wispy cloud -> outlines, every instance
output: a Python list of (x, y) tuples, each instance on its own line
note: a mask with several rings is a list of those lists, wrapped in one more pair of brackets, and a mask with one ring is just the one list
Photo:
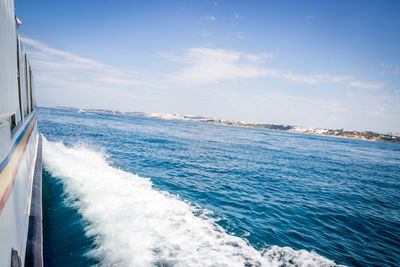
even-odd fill
[(193, 84), (205, 84), (216, 83), (222, 80), (249, 79), (249, 78), (270, 77), (301, 83), (310, 84), (327, 83), (331, 82), (334, 83), (351, 80), (351, 75), (339, 76), (327, 74), (310, 74), (304, 75), (276, 69), (266, 68), (263, 63), (273, 55), (265, 53), (258, 54), (254, 54), (222, 49), (200, 48), (185, 49), (180, 55), (173, 55), (170, 59), (178, 60), (188, 65), (177, 72), (166, 75), (172, 80), (184, 83)]
[(351, 79), (350, 75), (341, 76), (337, 76), (328, 74), (309, 74), (307, 75), (295, 74), (291, 72), (278, 72), (273, 75), (275, 77), (282, 78), (286, 80), (293, 81), (301, 83), (310, 84), (331, 83), (337, 83), (346, 81)]
[(34, 73), (37, 87), (37, 97), (39, 105), (66, 105), (90, 107), (121, 108), (130, 109), (133, 103), (148, 101), (149, 94), (153, 94), (160, 89), (161, 82), (155, 82), (156, 78), (147, 76), (143, 73), (131, 70), (123, 69), (115, 67), (66, 51), (53, 48), (41, 42), (26, 37), (22, 39), (27, 49)]
[(237, 39), (245, 39), (245, 37), (244, 33), (240, 31), (237, 31), (233, 33), (233, 36)]
[(204, 30), (205, 31), (201, 31), (201, 35), (206, 38), (210, 36), (209, 32)]
[[(88, 58), (83, 57), (70, 52), (65, 51), (52, 48), (38, 41), (24, 37), (22, 42), (29, 47), (29, 55), (33, 66), (38, 74), (37, 79), (42, 79), (47, 82), (51, 80), (55, 89), (59, 86), (64, 88), (67, 83), (72, 87), (79, 87), (84, 85), (87, 88), (94, 87), (98, 89), (106, 89), (113, 90), (116, 86), (123, 87), (127, 87), (145, 84), (144, 80), (139, 80), (137, 72), (129, 70), (124, 70), (107, 65)], [(71, 90), (76, 89), (71, 87)]]
[(215, 83), (220, 80), (248, 78), (255, 78), (265, 75), (265, 70), (259, 66), (258, 62), (263, 62), (270, 55), (262, 54), (249, 54), (220, 49), (202, 48), (193, 48), (184, 50), (183, 54), (177, 55), (173, 55), (173, 59), (181, 61), (189, 65), (175, 73), (166, 75), (167, 77), (174, 81), (192, 84), (206, 84)]
[(384, 74), (400, 74), (400, 65), (398, 64), (385, 64), (383, 63), (379, 65), (382, 70), (381, 73)]
[(205, 17), (205, 20), (209, 21), (213, 21), (217, 19), (216, 18), (215, 16), (209, 16)]
[(376, 90), (380, 89), (384, 87), (384, 83), (380, 82), (373, 82), (357, 81), (353, 81), (349, 83), (350, 86), (356, 88), (361, 89), (372, 90)]

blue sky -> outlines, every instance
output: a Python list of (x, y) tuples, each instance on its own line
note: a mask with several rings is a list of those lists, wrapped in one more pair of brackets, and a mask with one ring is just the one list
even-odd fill
[(382, 132), (400, 132), (400, 1), (394, 1), (144, 1), (28, 1), (16, 0), (16, 14), (23, 22), (20, 32), (24, 39), (36, 76), (38, 104), (44, 106), (58, 105), (93, 108), (109, 108), (118, 110), (194, 114), (217, 118), (319, 127), (371, 130)]

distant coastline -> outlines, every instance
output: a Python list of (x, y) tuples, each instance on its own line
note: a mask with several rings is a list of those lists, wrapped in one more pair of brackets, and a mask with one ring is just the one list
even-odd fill
[(71, 107), (61, 107), (58, 106), (50, 108), (58, 109), (80, 111), (84, 110), (88, 113), (97, 113), (132, 116), (149, 117), (170, 120), (176, 120), (197, 122), (206, 123), (229, 126), (261, 129), (279, 131), (297, 133), (310, 134), (322, 136), (328, 136), (353, 139), (372, 141), (394, 143), (400, 143), (400, 134), (385, 134), (368, 131), (358, 131), (339, 129), (329, 129), (306, 127), (301, 126), (283, 125), (276, 124), (254, 123), (239, 121), (223, 120), (193, 115), (172, 114), (164, 113), (129, 112), (123, 112), (115, 110), (103, 109), (82, 109)]

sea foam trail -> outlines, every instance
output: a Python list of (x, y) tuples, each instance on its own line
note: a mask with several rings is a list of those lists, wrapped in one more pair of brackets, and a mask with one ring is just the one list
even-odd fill
[[(154, 189), (150, 180), (115, 168), (109, 165), (104, 154), (82, 146), (66, 147), (61, 143), (50, 142), (45, 139), (43, 148), (45, 168), (55, 177), (61, 179), (72, 205), (76, 205), (79, 211), (88, 223), (86, 230), (87, 234), (95, 237), (96, 247), (90, 254), (96, 258), (105, 266), (281, 266), (335, 266), (334, 262), (323, 257), (313, 252), (308, 252), (304, 250), (296, 251), (288, 247), (281, 247), (273, 246), (260, 252), (251, 246), (243, 239), (227, 234), (224, 229), (217, 225), (214, 220), (190, 204), (167, 192)], [(194, 215), (200, 213), (204, 215)]]

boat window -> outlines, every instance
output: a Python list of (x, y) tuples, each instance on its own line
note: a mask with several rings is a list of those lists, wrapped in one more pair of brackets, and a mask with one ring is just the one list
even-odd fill
[(19, 107), (19, 111), (20, 117), (19, 115), (18, 121), (22, 120), (23, 115), (22, 111), (21, 90), (21, 85), (20, 68), (20, 40), (18, 35), (17, 37), (17, 75), (18, 93)]
[[(25, 116), (29, 114), (29, 100), (28, 95), (29, 97), (28, 90), (28, 66), (27, 57), (25, 53), (24, 52), (25, 70), (25, 85), (26, 89), (25, 87), (26, 95), (26, 106), (25, 108), (24, 106), (24, 111), (27, 111), (26, 112)], [(26, 110), (25, 109), (26, 107)]]
[(32, 96), (33, 92), (32, 94), (33, 89), (32, 84), (33, 84), (32, 79), (32, 71), (30, 65), (29, 67), (29, 74), (30, 90), (30, 109), (32, 113), (33, 109), (33, 94)]
[(11, 132), (13, 131), (16, 126), (16, 117), (15, 113), (11, 115), (10, 118), (10, 128)]

